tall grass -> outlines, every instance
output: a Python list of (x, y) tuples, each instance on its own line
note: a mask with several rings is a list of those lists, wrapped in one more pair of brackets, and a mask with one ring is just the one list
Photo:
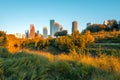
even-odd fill
[[(0, 56), (0, 79), (3, 80), (120, 80), (120, 58), (118, 58), (111, 56), (101, 55), (98, 57), (93, 57), (90, 55), (84, 55), (75, 53), (71, 53), (67, 55), (65, 54), (53, 55), (49, 53), (45, 52), (33, 51), (25, 50), (27, 51), (18, 52), (14, 54), (6, 53), (6, 55), (6, 56)], [(3, 50), (0, 50), (0, 55), (5, 54), (2, 52), (6, 52)], [(9, 54), (9, 56), (8, 57), (7, 54)]]
[(71, 53), (67, 55), (63, 53), (63, 54), (56, 55), (52, 55), (52, 54), (46, 52), (32, 51), (27, 51), (30, 53), (41, 55), (46, 57), (51, 61), (61, 60), (64, 61), (76, 61), (77, 62), (86, 64), (91, 65), (97, 68), (103, 69), (104, 70), (113, 72), (120, 73), (120, 58), (117, 58), (113, 56), (101, 55), (98, 57), (94, 57), (90, 55), (86, 55), (74, 53)]

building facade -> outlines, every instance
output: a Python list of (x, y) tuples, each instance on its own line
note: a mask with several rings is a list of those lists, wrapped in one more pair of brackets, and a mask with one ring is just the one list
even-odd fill
[(78, 22), (77, 21), (73, 21), (72, 24), (72, 32), (78, 31)]
[(62, 31), (63, 30), (63, 26), (61, 24), (60, 26), (60, 31)]
[(30, 24), (30, 36), (31, 40), (33, 38), (35, 38), (35, 28), (33, 24)]
[(44, 27), (43, 30), (43, 36), (44, 38), (48, 38), (48, 32), (47, 27)]
[(60, 31), (60, 25), (56, 22), (54, 21), (56, 20), (50, 20), (50, 36), (54, 37), (54, 34), (58, 31)]
[(53, 36), (54, 36), (54, 23), (55, 21), (54, 20), (50, 20), (50, 35)]
[(29, 38), (29, 30), (26, 30), (25, 33), (25, 38)]
[(60, 27), (58, 23), (56, 21), (54, 24), (54, 34), (59, 31), (60, 31)]

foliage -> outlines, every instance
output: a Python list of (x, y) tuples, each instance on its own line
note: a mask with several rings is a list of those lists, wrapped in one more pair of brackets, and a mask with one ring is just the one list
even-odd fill
[(6, 43), (6, 33), (4, 31), (0, 31), (0, 46), (4, 46)]
[(107, 26), (106, 26), (102, 24), (94, 24), (89, 26), (85, 29), (88, 30), (91, 32), (98, 32), (104, 30), (106, 31), (107, 30)]
[(90, 31), (86, 31), (84, 36), (85, 42), (86, 45), (94, 42), (94, 38), (91, 34)]
[(64, 30), (57, 32), (53, 35), (57, 37), (60, 36), (66, 36), (68, 32), (66, 31), (68, 30)]
[(107, 20), (107, 26), (104, 22), (104, 24), (93, 24), (89, 26), (87, 26), (85, 30), (81, 31), (84, 33), (87, 29), (88, 30), (93, 33), (95, 32), (106, 31), (111, 31), (115, 30), (119, 31), (120, 30), (119, 25), (116, 20), (112, 19), (114, 20)]
[(98, 43), (120, 43), (120, 35), (110, 35), (112, 36), (108, 36), (104, 38), (97, 38), (96, 41)]
[(67, 36), (62, 36), (55, 39), (55, 41), (54, 46), (59, 49), (63, 51), (68, 52), (75, 47), (74, 46), (74, 45), (71, 39), (71, 37)]
[(21, 50), (21, 39), (15, 37), (14, 35), (10, 34), (8, 35), (7, 36), (7, 41), (6, 45), (7, 49), (11, 52), (15, 52)]

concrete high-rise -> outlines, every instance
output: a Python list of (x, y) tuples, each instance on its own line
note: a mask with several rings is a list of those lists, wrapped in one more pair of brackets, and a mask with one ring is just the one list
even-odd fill
[(44, 27), (43, 30), (43, 37), (46, 38), (48, 37), (48, 32), (47, 27)]
[(53, 36), (54, 36), (54, 23), (55, 21), (54, 20), (50, 20), (50, 35)]
[(54, 34), (59, 31), (60, 31), (60, 26), (56, 21), (54, 24)]
[(60, 31), (60, 25), (56, 22), (54, 21), (56, 20), (50, 20), (50, 36), (54, 37), (54, 34), (59, 31)]
[(78, 22), (77, 21), (73, 21), (72, 24), (72, 32), (74, 32), (78, 31)]
[(39, 30), (37, 30), (36, 34), (39, 35)]
[(35, 38), (35, 28), (33, 24), (30, 24), (30, 38)]
[(60, 25), (60, 31), (64, 30), (63, 29), (62, 25)]
[(25, 33), (25, 37), (28, 38), (29, 38), (29, 30), (26, 30)]

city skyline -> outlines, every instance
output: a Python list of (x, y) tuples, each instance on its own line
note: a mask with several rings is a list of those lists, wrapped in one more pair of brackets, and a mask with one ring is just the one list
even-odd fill
[(120, 1), (118, 0), (39, 0), (1, 0), (0, 3), (0, 30), (8, 31), (6, 32), (9, 33), (25, 33), (25, 30), (29, 29), (29, 25), (32, 24), (34, 24), (35, 28), (40, 31), (41, 35), (43, 32), (43, 27), (46, 26), (47, 26), (48, 30), (48, 34), (50, 34), (50, 26), (49, 22), (52, 18), (61, 24), (62, 24), (63, 28), (68, 31), (69, 35), (71, 33), (72, 23), (74, 21), (78, 21), (78, 29), (80, 32), (84, 29), (86, 28), (86, 23), (92, 22), (93, 23), (100, 23), (102, 24), (104, 20), (115, 19), (118, 21), (120, 20), (120, 13), (119, 9), (120, 7), (119, 3)]

